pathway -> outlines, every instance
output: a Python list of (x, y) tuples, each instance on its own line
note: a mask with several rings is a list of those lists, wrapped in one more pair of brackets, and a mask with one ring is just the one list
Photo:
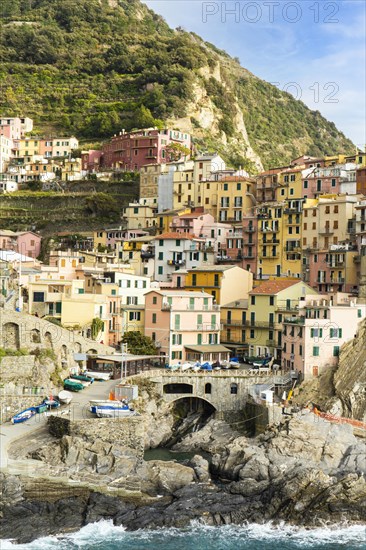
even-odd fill
[(73, 401), (68, 405), (62, 406), (54, 411), (35, 415), (26, 422), (19, 424), (13, 424), (9, 422), (0, 425), (0, 470), (7, 469), (11, 466), (12, 473), (15, 473), (14, 468), (24, 466), (33, 468), (44, 467), (40, 461), (30, 460), (15, 461), (10, 459), (8, 455), (9, 446), (14, 442), (20, 439), (24, 439), (25, 446), (28, 438), (38, 432), (45, 430), (47, 423), (47, 419), (50, 414), (59, 415), (64, 415), (68, 418), (75, 419), (90, 418), (93, 416), (89, 411), (89, 400), (96, 399), (108, 399), (110, 393), (118, 382), (115, 379), (107, 382), (95, 382), (90, 386), (78, 393), (73, 394)]

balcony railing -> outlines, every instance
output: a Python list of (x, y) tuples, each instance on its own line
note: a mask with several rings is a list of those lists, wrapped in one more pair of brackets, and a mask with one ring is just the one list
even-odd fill
[(172, 305), (166, 302), (163, 302), (161, 306), (161, 310), (163, 311), (167, 311), (171, 310), (172, 306)]
[(283, 322), (286, 324), (293, 324), (304, 325), (305, 323), (305, 317), (303, 316), (299, 316), (301, 317), (286, 317)]
[(335, 231), (331, 228), (327, 226), (318, 230), (320, 231), (318, 233), (321, 235), (332, 235), (334, 232)]
[(340, 278), (330, 279), (330, 283), (333, 284), (340, 284), (345, 283), (345, 278), (341, 278), (343, 277)]
[(276, 341), (272, 339), (270, 340), (266, 340), (266, 345), (268, 346), (275, 347), (276, 345)]
[(176, 266), (180, 266), (185, 264), (185, 260), (183, 259), (179, 259), (177, 260), (167, 260), (167, 264), (169, 265)]
[(142, 250), (141, 253), (141, 258), (144, 259), (149, 259), (155, 257), (155, 252), (151, 250), (152, 251), (147, 251)]
[(252, 233), (253, 233), (257, 230), (253, 227), (249, 226), (247, 227), (243, 227), (243, 231), (245, 232)]

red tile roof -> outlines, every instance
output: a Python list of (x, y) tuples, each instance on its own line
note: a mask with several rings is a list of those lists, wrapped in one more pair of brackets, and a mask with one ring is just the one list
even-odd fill
[(250, 292), (251, 296), (253, 294), (274, 295), (300, 282), (300, 279), (290, 279), (292, 280), (286, 279), (283, 280), (279, 279), (269, 280), (262, 283), (257, 287)]
[(191, 240), (193, 239), (193, 235), (185, 233), (173, 232), (167, 232), (156, 236), (156, 239), (162, 240), (163, 239), (167, 239), (178, 240), (187, 239)]

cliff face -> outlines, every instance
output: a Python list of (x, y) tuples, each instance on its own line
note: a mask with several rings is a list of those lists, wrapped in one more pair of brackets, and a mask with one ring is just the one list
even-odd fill
[(192, 132), (200, 149), (218, 150), (231, 164), (251, 170), (285, 163), (303, 154), (319, 155), (354, 151), (352, 143), (317, 111), (312, 111), (288, 94), (253, 75), (223, 51), (204, 41), (198, 36), (180, 29), (172, 30), (161, 17), (136, 0), (78, 0), (77, 4), (69, 0), (38, 0), (32, 3), (21, 0), (6, 0), (0, 16), (0, 48), (2, 55), (0, 110), (9, 116), (29, 116), (35, 118), (37, 131), (71, 133), (86, 139), (107, 138), (119, 130), (169, 124)]
[(341, 352), (339, 360), (339, 366), (334, 375), (334, 382), (335, 396), (329, 401), (328, 406), (332, 413), (366, 422), (366, 320), (362, 324), (355, 338), (343, 346)]

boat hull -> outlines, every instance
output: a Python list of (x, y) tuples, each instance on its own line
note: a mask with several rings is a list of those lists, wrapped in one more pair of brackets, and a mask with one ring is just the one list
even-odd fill
[(60, 402), (64, 404), (69, 404), (71, 401), (73, 397), (73, 396), (70, 392), (66, 390), (63, 390), (59, 392), (58, 397)]
[(11, 422), (14, 424), (20, 423), (24, 422), (32, 417), (36, 414), (36, 407), (32, 407), (27, 409), (26, 409), (17, 414), (12, 417)]
[(84, 387), (81, 383), (70, 381), (72, 380), (65, 380), (64, 383), (64, 390), (75, 392), (78, 392), (84, 389)]
[(111, 379), (112, 373), (102, 372), (86, 371), (86, 376), (93, 378), (94, 380), (103, 381), (107, 381)]

